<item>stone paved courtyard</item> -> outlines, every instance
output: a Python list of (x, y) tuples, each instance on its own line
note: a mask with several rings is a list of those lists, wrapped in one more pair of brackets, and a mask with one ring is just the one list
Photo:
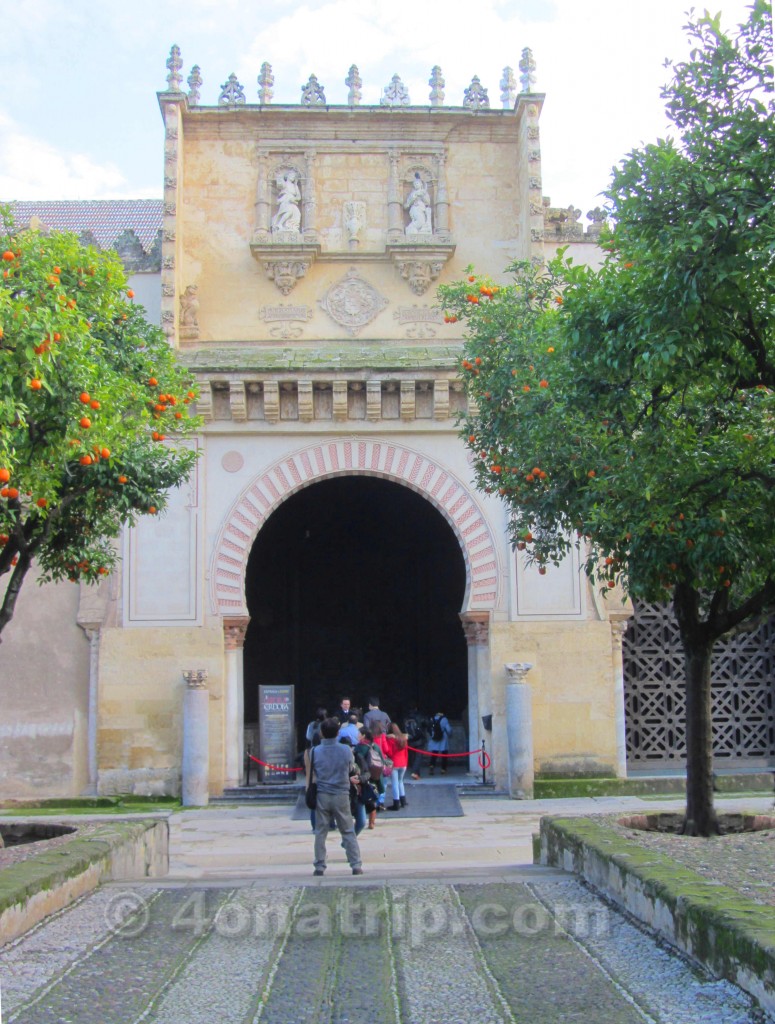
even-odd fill
[[(176, 813), (170, 817), (170, 875), (145, 882), (107, 884), (0, 950), (3, 1022), (25, 1024), (200, 1024), (320, 1024), (631, 1024), (762, 1024), (766, 1019), (735, 986), (703, 976), (564, 872), (532, 865), (531, 837), (543, 813), (616, 813), (652, 805), (633, 797), (518, 802), (496, 799), (464, 800), (464, 818), (404, 818), (399, 814), (381, 816), (375, 831), (361, 834), (365, 876), (353, 879), (335, 835), (328, 836), (328, 873), (313, 880), (310, 823), (290, 820), (290, 807), (220, 807)], [(771, 799), (723, 801), (726, 808), (768, 809)], [(663, 809), (681, 806), (679, 801), (659, 801)]]

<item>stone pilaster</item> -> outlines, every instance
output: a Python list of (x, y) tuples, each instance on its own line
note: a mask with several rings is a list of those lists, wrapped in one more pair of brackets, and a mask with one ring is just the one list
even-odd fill
[(623, 778), (627, 778), (626, 722), (625, 705), (623, 651), (623, 638), (628, 626), (628, 618), (610, 616), (610, 620), (612, 640), (612, 663), (614, 687), (613, 691), (616, 745), (616, 776)]
[(398, 242), (404, 239), (403, 200), (399, 172), (399, 158), (397, 152), (391, 150), (388, 155), (389, 161), (388, 196), (388, 242)]
[(224, 784), (225, 788), (233, 788), (242, 785), (244, 761), (244, 686), (243, 651), (246, 632), (250, 620), (246, 616), (223, 618), (225, 658), (225, 698), (224, 715), (225, 773)]
[[(480, 715), (492, 714), (490, 667), (489, 631), (490, 615), (489, 611), (468, 611), (460, 614), (468, 650), (468, 703), (470, 750), (479, 748), (479, 740), (482, 736), (483, 726)], [(479, 770), (477, 756), (472, 754), (469, 759), (469, 771), (476, 774)], [(491, 754), (494, 769), (494, 750)]]

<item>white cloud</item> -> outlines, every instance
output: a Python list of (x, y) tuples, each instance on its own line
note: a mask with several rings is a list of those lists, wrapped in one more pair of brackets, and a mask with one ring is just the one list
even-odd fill
[(0, 197), (4, 201), (19, 200), (84, 199), (149, 198), (157, 196), (159, 188), (144, 190), (131, 186), (119, 168), (112, 162), (98, 163), (82, 153), (62, 151), (42, 140), (20, 130), (13, 121), (0, 112)]

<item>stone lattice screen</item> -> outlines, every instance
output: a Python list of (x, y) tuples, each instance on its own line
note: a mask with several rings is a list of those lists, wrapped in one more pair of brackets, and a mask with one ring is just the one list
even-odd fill
[[(632, 767), (681, 767), (685, 762), (685, 707), (683, 657), (677, 624), (670, 608), (660, 605), (636, 604), (635, 614), (625, 635), (623, 647), (628, 764)], [(718, 642), (714, 652), (712, 667), (714, 742), (714, 758), (720, 763), (742, 765), (775, 763), (775, 621), (774, 617), (753, 630)]]

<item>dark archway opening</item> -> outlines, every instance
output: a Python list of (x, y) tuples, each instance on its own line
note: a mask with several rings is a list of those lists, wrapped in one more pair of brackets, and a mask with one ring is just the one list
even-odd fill
[(365, 708), (369, 695), (379, 695), (382, 707), (398, 722), (413, 706), (428, 714), (443, 709), (451, 719), (463, 719), (467, 701), (467, 651), (460, 616), (465, 590), (465, 563), (459, 543), (447, 521), (427, 500), (404, 486), (369, 476), (348, 476), (322, 481), (302, 489), (283, 503), (260, 530), (248, 560), (245, 594), (251, 619), (244, 646), (245, 722), (256, 722), (259, 684), (295, 684), (297, 726), (302, 730), (320, 704), (333, 711), (343, 696), (349, 696), (354, 706)]

